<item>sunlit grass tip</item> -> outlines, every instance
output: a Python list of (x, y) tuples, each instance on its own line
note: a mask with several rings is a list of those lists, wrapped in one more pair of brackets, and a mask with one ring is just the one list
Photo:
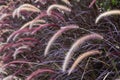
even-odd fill
[(69, 76), (74, 69), (75, 69), (78, 64), (79, 63), (85, 58), (89, 57), (89, 56), (97, 54), (101, 54), (102, 53), (98, 50), (90, 50), (92, 51), (88, 51), (84, 53), (79, 55), (79, 56), (75, 61), (70, 69), (69, 69), (68, 74)]
[(61, 1), (70, 6), (73, 6), (71, 5), (69, 0), (61, 0)]
[(107, 11), (103, 13), (102, 13), (96, 18), (95, 23), (98, 23), (101, 18), (112, 15), (120, 15), (120, 10), (110, 10), (112, 11)]
[(14, 19), (15, 16), (17, 16), (19, 19), (20, 15), (20, 11), (26, 10), (26, 11), (39, 12), (40, 12), (40, 9), (30, 4), (24, 4), (20, 6), (14, 10), (12, 15)]
[(52, 4), (54, 5), (49, 6), (47, 10), (47, 14), (50, 15), (51, 15), (51, 10), (55, 8), (56, 8), (66, 11), (71, 12), (71, 9), (66, 6), (57, 4)]

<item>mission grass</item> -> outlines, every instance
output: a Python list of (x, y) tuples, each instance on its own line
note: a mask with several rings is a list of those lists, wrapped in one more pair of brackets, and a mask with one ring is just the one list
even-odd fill
[(13, 11), (13, 14), (12, 15), (14, 19), (16, 15), (19, 19), (20, 15), (20, 11), (26, 10), (27, 11), (40, 12), (40, 11), (41, 10), (36, 7), (30, 4), (25, 4), (21, 5)]
[(61, 29), (56, 32), (58, 33), (55, 33), (49, 41), (46, 48), (45, 49), (44, 55), (46, 56), (47, 55), (50, 48), (53, 43), (63, 32), (73, 29), (79, 28), (79, 26), (75, 25), (66, 25), (68, 26), (61, 27)]
[(31, 79), (39, 74), (47, 72), (52, 73), (54, 73), (54, 71), (50, 69), (39, 69), (35, 71), (30, 74), (25, 80), (31, 80)]
[(71, 9), (66, 6), (57, 4), (52, 4), (54, 5), (50, 5), (47, 10), (47, 14), (50, 15), (51, 15), (51, 11), (55, 8), (61, 9), (65, 11), (71, 12)]
[(101, 18), (106, 17), (112, 15), (120, 15), (120, 10), (110, 10), (112, 11), (107, 11), (103, 13), (100, 14), (96, 19), (95, 23), (98, 23)]
[(69, 61), (74, 53), (78, 48), (78, 47), (87, 41), (95, 39), (102, 40), (103, 38), (104, 37), (98, 34), (94, 33), (95, 34), (90, 34), (82, 37), (80, 38), (76, 41), (75, 41), (67, 53), (67, 55), (65, 57), (62, 68), (62, 71), (65, 72), (68, 65)]
[(96, 50), (93, 50), (89, 51), (79, 55), (79, 56), (75, 61), (72, 66), (69, 70), (68, 74), (69, 76), (74, 69), (75, 69), (78, 64), (79, 63), (85, 58), (86, 58), (92, 55), (98, 54), (102, 53), (100, 51)]

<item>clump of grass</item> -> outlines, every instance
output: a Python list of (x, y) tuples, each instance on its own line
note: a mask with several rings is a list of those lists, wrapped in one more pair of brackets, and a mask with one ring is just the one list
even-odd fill
[(52, 4), (54, 5), (49, 6), (47, 10), (47, 14), (50, 15), (51, 15), (51, 13), (52, 9), (56, 8), (61, 9), (65, 11), (71, 12), (71, 9), (63, 5), (56, 4)]
[[(96, 80), (110, 79), (115, 80), (119, 75), (119, 53), (119, 28), (117, 22), (120, 20), (116, 19), (110, 20), (108, 23), (112, 24), (112, 26), (115, 26), (115, 30), (114, 30), (106, 24), (101, 26), (105, 27), (106, 25), (110, 28), (108, 29), (99, 27), (99, 25), (94, 26), (94, 17), (95, 17), (101, 8), (102, 11), (101, 5), (99, 8), (99, 5), (94, 3), (97, 0), (85, 0), (87, 1), (81, 0), (60, 0), (6, 0), (0, 0), (0, 5), (1, 3), (0, 10), (0, 54), (0, 79), (8, 78), (10, 80), (9, 76), (15, 76), (21, 79), (21, 80), (30, 79), (38, 79), (38, 78), (42, 80), (47, 79), (50, 77), (50, 80), (55, 80), (59, 79), (64, 80), (68, 80), (70, 79), (75, 80), (79, 79), (83, 80), (93, 80), (98, 79)], [(61, 72), (61, 66), (59, 65), (63, 64), (63, 60), (68, 54), (65, 56), (64, 52), (65, 53), (69, 48), (70, 44), (75, 44), (72, 42), (76, 39), (82, 35), (89, 33), (87, 32), (94, 33), (99, 33), (96, 35), (103, 34), (104, 36), (105, 42), (99, 44), (93, 44), (92, 42), (88, 42), (86, 41), (89, 41), (93, 38), (84, 39), (83, 37), (83, 42), (77, 44), (77, 41), (75, 49), (71, 47), (70, 49), (74, 49), (71, 51), (70, 58), (78, 48), (80, 44), (80, 46), (84, 43), (88, 44), (81, 47), (83, 50), (79, 52), (85, 51), (84, 52), (86, 53), (81, 54), (76, 61), (75, 68), (79, 62), (80, 61), (87, 57), (91, 56), (91, 54), (89, 54), (85, 56), (85, 54), (91, 50), (95, 49), (97, 53), (97, 49), (102, 49), (102, 53), (109, 53), (107, 54), (102, 54), (100, 57), (98, 55), (99, 60), (95, 58), (90, 57), (87, 62), (88, 63), (82, 62), (84, 63), (80, 66), (81, 68), (73, 69), (76, 72), (69, 76), (68, 77), (67, 72)], [(62, 44), (56, 42), (53, 50), (51, 46), (56, 39), (64, 32), (70, 30), (71, 30), (63, 35), (59, 40)], [(44, 53), (45, 49), (47, 49), (47, 55), (50, 48), (51, 48), (51, 53), (55, 53), (56, 54), (51, 54), (50, 53), (48, 57), (45, 57), (43, 53)], [(79, 26), (80, 28), (75, 30), (75, 31), (70, 29), (73, 29), (70, 24), (74, 24), (74, 26)], [(100, 40), (104, 37), (100, 35), (100, 39), (98, 38), (94, 38), (95, 42)], [(52, 34), (53, 36), (50, 42), (49, 39)], [(46, 73), (53, 69), (50, 73), (50, 75)], [(70, 75), (72, 71), (68, 70)], [(86, 63), (86, 67), (82, 67), (81, 66), (85, 65)], [(102, 4), (106, 3), (107, 0), (102, 3)], [(103, 65), (105, 64), (109, 64), (109, 66)], [(87, 8), (90, 3), (89, 7), (93, 7), (91, 8)], [(43, 23), (38, 21), (43, 20)], [(55, 32), (57, 28), (58, 32)], [(105, 23), (104, 22), (100, 24), (100, 25)], [(101, 18), (97, 21), (99, 22)], [(4, 31), (6, 29), (9, 31)], [(116, 0), (112, 0), (112, 2), (114, 1)], [(76, 56), (78, 55), (80, 54), (76, 54)], [(92, 35), (91, 33), (89, 36)], [(61, 26), (66, 26), (64, 27)], [(58, 27), (56, 28), (53, 27)], [(68, 61), (67, 64), (69, 63)], [(92, 64), (90, 65), (87, 64)], [(66, 67), (67, 68), (68, 64)], [(47, 48), (48, 45), (48, 49)]]
[(92, 39), (95, 39), (102, 40), (103, 38), (104, 37), (98, 34), (94, 33), (95, 34), (90, 34), (82, 37), (80, 38), (76, 41), (75, 41), (67, 53), (66, 57), (65, 55), (65, 60), (64, 60), (62, 68), (63, 72), (65, 72), (70, 59), (74, 53), (78, 48), (79, 46), (83, 44), (83, 43)]
[(97, 17), (95, 23), (98, 23), (101, 18), (112, 15), (120, 15), (120, 10), (110, 10), (112, 11), (108, 11), (101, 14)]

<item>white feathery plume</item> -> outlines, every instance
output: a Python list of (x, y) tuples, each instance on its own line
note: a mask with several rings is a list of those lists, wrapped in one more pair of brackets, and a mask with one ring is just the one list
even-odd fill
[(51, 10), (55, 8), (57, 8), (61, 9), (65, 11), (71, 12), (71, 9), (63, 5), (56, 4), (52, 4), (54, 5), (49, 6), (47, 10), (47, 14), (50, 15), (51, 15)]
[(73, 6), (71, 5), (69, 0), (63, 0), (61, 1), (70, 6)]
[(112, 15), (120, 15), (120, 10), (110, 10), (112, 11), (107, 11), (99, 15), (96, 19), (95, 23), (98, 23), (99, 20), (104, 17)]
[(84, 36), (80, 38), (76, 41), (75, 41), (67, 53), (67, 54), (64, 61), (62, 68), (63, 72), (67, 70), (66, 69), (68, 65), (69, 61), (74, 53), (78, 48), (78, 47), (84, 43), (85, 42), (92, 39), (97, 39), (102, 40), (103, 38), (104, 37), (98, 34), (94, 33), (92, 34), (91, 34)]
[(72, 66), (69, 70), (68, 74), (69, 76), (74, 69), (75, 69), (78, 64), (79, 63), (85, 58), (89, 57), (89, 56), (97, 54), (101, 54), (102, 53), (98, 50), (90, 50), (92, 51), (88, 51), (84, 53), (79, 55), (79, 56), (75, 61)]

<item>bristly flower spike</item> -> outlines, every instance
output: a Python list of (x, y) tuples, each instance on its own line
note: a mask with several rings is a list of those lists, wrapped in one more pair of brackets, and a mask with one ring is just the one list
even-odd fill
[(30, 51), (30, 48), (28, 46), (24, 45), (22, 46), (17, 48), (12, 56), (13, 56), (14, 60), (15, 58), (16, 60), (17, 54), (19, 54), (20, 50), (23, 49), (29, 49)]
[(71, 5), (69, 0), (61, 0), (61, 1), (70, 6), (73, 6)]
[(40, 12), (40, 11), (41, 10), (36, 7), (30, 4), (24, 4), (22, 5), (16, 9), (14, 11), (12, 15), (13, 15), (13, 19), (17, 14), (18, 19), (20, 16), (20, 11), (25, 10), (27, 11)]
[(91, 4), (90, 2), (89, 8), (90, 8), (95, 4), (96, 0), (92, 0)]
[(64, 73), (65, 72), (68, 65), (69, 61), (76, 50), (77, 50), (79, 46), (83, 44), (83, 43), (92, 39), (95, 39), (102, 40), (103, 38), (104, 37), (98, 34), (94, 33), (92, 34), (91, 34), (84, 36), (80, 38), (76, 41), (75, 41), (67, 53), (67, 54), (63, 63), (62, 69)]
[(112, 15), (120, 15), (120, 10), (110, 10), (112, 11), (108, 11), (101, 14), (97, 17), (95, 23), (98, 23), (99, 20), (104, 17)]
[(89, 57), (89, 56), (97, 54), (101, 54), (101, 52), (97, 50), (90, 50), (92, 51), (88, 51), (84, 53), (79, 55), (79, 56), (75, 61), (72, 66), (69, 70), (68, 74), (69, 76), (74, 69), (75, 69), (78, 64), (79, 63), (85, 58)]
[(49, 6), (47, 10), (47, 14), (50, 15), (51, 15), (51, 10), (55, 8), (57, 8), (61, 9), (65, 11), (71, 12), (71, 9), (63, 5), (56, 4), (52, 4), (54, 5)]
[[(28, 25), (30, 29), (31, 29), (33, 25), (38, 25), (41, 23), (45, 23), (45, 20), (35, 20), (37, 19), (30, 21), (23, 25), (20, 29), (20, 30), (26, 28)], [(37, 24), (37, 23), (38, 23), (39, 24)]]
[(0, 21), (1, 21), (7, 17), (11, 15), (12, 14), (9, 14), (5, 13), (0, 16)]
[(71, 24), (73, 25), (68, 25), (60, 28), (62, 29), (58, 30), (58, 32), (54, 34), (50, 40), (49, 41), (44, 53), (44, 57), (45, 56), (47, 55), (50, 48), (54, 41), (64, 32), (71, 29), (79, 28), (79, 26), (75, 25)]
[(39, 74), (44, 73), (46, 72), (53, 73), (54, 73), (54, 71), (50, 69), (39, 69), (35, 71), (30, 74), (25, 80), (33, 80), (31, 79)]
[(2, 79), (5, 80), (21, 80), (21, 79), (13, 75), (10, 75), (4, 78)]

